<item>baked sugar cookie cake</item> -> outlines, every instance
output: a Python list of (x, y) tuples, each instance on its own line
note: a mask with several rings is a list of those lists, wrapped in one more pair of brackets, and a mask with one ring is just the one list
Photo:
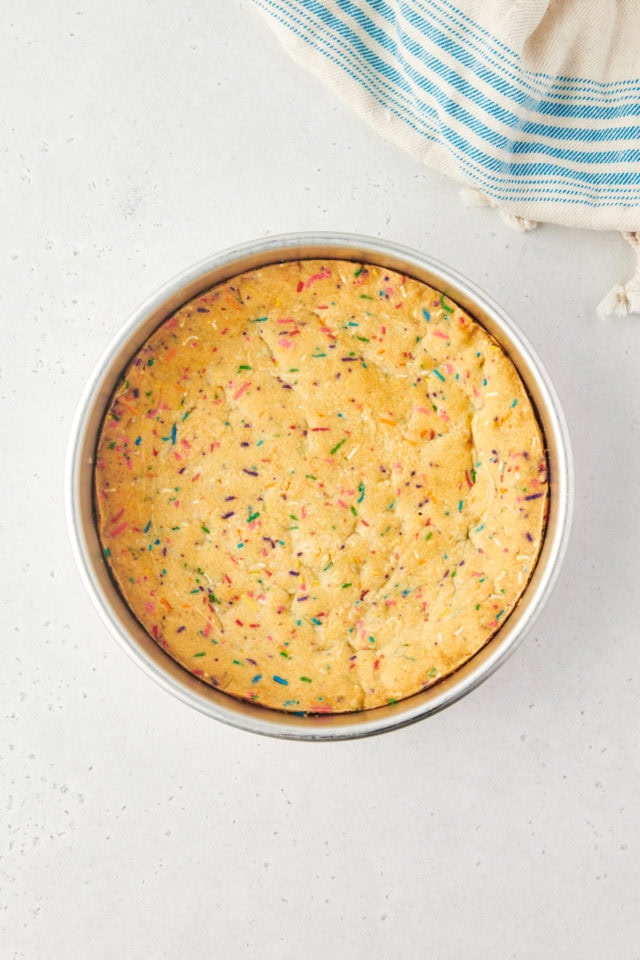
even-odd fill
[(169, 317), (149, 338), (129, 364), (109, 404), (99, 435), (93, 475), (98, 534), (113, 578), (130, 609), (156, 643), (188, 671), (226, 694), (270, 708), (299, 713), (343, 713), (373, 708), (406, 698), (448, 677), (485, 645), (506, 621), (527, 586), (541, 549), (548, 501), (548, 468), (544, 439), (534, 409), (514, 364), (488, 332), (442, 293), (417, 280), (378, 266), (330, 258), (280, 262), (243, 273), (201, 294)]

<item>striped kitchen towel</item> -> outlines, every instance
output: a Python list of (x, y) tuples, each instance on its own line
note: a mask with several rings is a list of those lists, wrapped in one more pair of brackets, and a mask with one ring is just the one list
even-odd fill
[(543, 221), (575, 227), (621, 231), (638, 253), (638, 270), (629, 282), (614, 289), (601, 305), (602, 313), (640, 312), (640, 0), (430, 0), (253, 0), (266, 14), (283, 43), (296, 59), (327, 82), (383, 135), (425, 163), (462, 183), (472, 200), (495, 207), (512, 226), (526, 230)]

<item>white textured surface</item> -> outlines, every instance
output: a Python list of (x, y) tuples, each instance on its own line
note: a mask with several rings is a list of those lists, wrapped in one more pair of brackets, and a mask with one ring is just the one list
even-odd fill
[[(640, 461), (640, 319), (597, 321), (594, 307), (606, 289), (632, 271), (630, 251), (618, 237), (545, 228), (525, 235), (508, 232), (492, 210), (463, 207), (454, 188), (381, 140), (281, 51), (258, 12), (246, 2), (151, 3), (144, 0), (52, 4), (7, 0), (2, 17), (0, 160), (1, 448), (6, 488), (1, 514), (0, 943), (6, 960), (219, 957), (454, 960), (640, 957), (639, 885)], [(99, 354), (132, 309), (167, 278), (210, 253), (265, 234), (315, 228), (363, 233), (399, 241), (442, 259), (480, 284), (509, 310), (542, 356), (562, 398), (573, 441), (578, 484), (573, 535), (560, 582), (534, 630), (507, 665), (467, 699), (422, 724), (370, 740), (331, 744), (300, 744), (256, 738), (206, 719), (165, 694), (140, 672), (110, 638), (86, 596), (72, 562), (63, 513), (63, 467), (71, 420), (84, 382)]]

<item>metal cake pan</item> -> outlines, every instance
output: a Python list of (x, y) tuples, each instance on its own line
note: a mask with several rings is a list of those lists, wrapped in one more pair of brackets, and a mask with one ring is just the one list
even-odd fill
[[(85, 388), (72, 429), (66, 470), (66, 506), (73, 550), (83, 582), (109, 631), (143, 670), (171, 694), (212, 718), (254, 733), (301, 740), (334, 740), (361, 737), (388, 731), (424, 718), (457, 701), (491, 675), (516, 648), (542, 609), (559, 572), (568, 539), (573, 501), (573, 472), (568, 432), (557, 395), (537, 355), (514, 323), (485, 293), (448, 267), (420, 253), (387, 241), (339, 233), (300, 233), (266, 238), (221, 252), (181, 273), (135, 311), (101, 357)], [(307, 258), (339, 258), (384, 266), (423, 281), (444, 293), (466, 310), (493, 335), (514, 362), (530, 394), (544, 433), (549, 462), (549, 517), (540, 557), (528, 586), (514, 611), (486, 646), (456, 672), (425, 691), (392, 705), (350, 714), (298, 716), (240, 701), (199, 681), (161, 650), (137, 621), (116, 588), (104, 561), (95, 523), (93, 496), (93, 464), (98, 432), (108, 403), (123, 370), (154, 329), (179, 307), (212, 286), (242, 272), (272, 263)]]

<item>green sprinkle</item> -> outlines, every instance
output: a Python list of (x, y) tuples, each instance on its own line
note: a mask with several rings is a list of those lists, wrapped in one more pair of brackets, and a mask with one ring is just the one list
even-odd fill
[(243, 661), (242, 661), (238, 659), (234, 659), (232, 662), (236, 665), (244, 665)]
[(360, 297), (362, 299), (371, 300), (375, 299), (372, 296), (364, 294), (361, 294)]
[(308, 677), (304, 676), (301, 676), (299, 679), (301, 682), (310, 683), (312, 682), (312, 679)]
[(425, 541), (429, 541), (432, 537), (433, 536), (433, 532), (429, 532), (425, 537)]
[(110, 548), (106, 547), (108, 548), (105, 548), (104, 552), (106, 556), (110, 556), (111, 554)]
[(348, 583), (342, 584), (341, 588), (344, 589), (348, 588), (352, 586), (352, 583), (350, 582)]
[(291, 659), (291, 655), (286, 651), (280, 651), (280, 656), (287, 659)]
[(249, 513), (249, 514), (247, 518), (247, 523), (251, 523), (252, 522), (260, 516), (260, 513), (256, 511), (257, 512)]
[(116, 443), (117, 442), (113, 441), (108, 445), (109, 449), (115, 449), (116, 445)]
[(358, 485), (358, 489), (360, 493), (360, 495), (357, 500), (357, 503), (361, 503), (364, 499), (365, 493), (365, 486), (362, 482)]
[(330, 560), (324, 568), (322, 568), (323, 572), (327, 570), (333, 566), (333, 562), (331, 561)]
[(330, 453), (331, 455), (335, 454), (340, 447), (345, 443), (347, 438), (346, 437), (341, 440), (331, 449)]
[(446, 312), (451, 313), (454, 311), (454, 308), (447, 305), (444, 298), (444, 294), (441, 294), (440, 300), (441, 306)]
[(208, 597), (208, 599), (209, 603), (214, 604), (221, 604), (221, 601), (217, 598), (213, 592), (209, 592)]
[(496, 615), (495, 619), (497, 620), (501, 618), (504, 615), (505, 611), (506, 610), (502, 609)]
[(458, 511), (461, 512), (463, 508), (463, 500), (460, 500), (458, 503)]
[(312, 617), (311, 620), (311, 622), (315, 625), (322, 625), (322, 623), (320, 619), (316, 617)]
[(517, 405), (518, 401), (515, 397), (511, 404), (511, 408), (513, 408)]
[(362, 342), (370, 342), (370, 338), (369, 338), (362, 336), (356, 336), (356, 340), (357, 339)]
[[(363, 264), (354, 272), (353, 276), (356, 277), (360, 276), (364, 268)], [(300, 678), (303, 679), (305, 678)]]
[(245, 370), (252, 370), (252, 368), (250, 365), (242, 364), (238, 366), (237, 371), (238, 372)]
[(352, 505), (351, 507), (350, 505), (350, 511), (354, 516), (358, 516), (356, 508)]
[(205, 650), (200, 652), (197, 652), (192, 655), (195, 657), (204, 657), (206, 654)]
[(311, 474), (307, 474), (306, 476), (305, 474), (305, 478), (311, 479), (315, 481), (317, 478), (316, 476)]
[(267, 322), (268, 318), (267, 316), (263, 316), (263, 317), (256, 318), (251, 320), (250, 322), (259, 323)]
[(148, 358), (147, 365), (150, 367), (154, 365), (154, 360), (155, 359), (151, 358), (149, 360)]
[(484, 523), (475, 528), (477, 533), (483, 530), (485, 525)]
[(201, 527), (202, 531), (206, 533), (206, 534), (210, 534), (210, 529), (206, 526), (203, 524)]
[(436, 668), (434, 667), (432, 667), (428, 672), (427, 676), (432, 677), (436, 676), (437, 672)]

